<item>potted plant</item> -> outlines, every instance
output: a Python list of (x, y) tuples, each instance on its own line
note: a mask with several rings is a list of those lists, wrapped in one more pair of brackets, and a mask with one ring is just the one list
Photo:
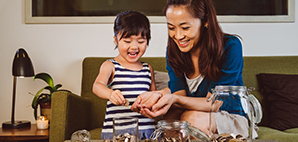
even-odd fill
[[(62, 89), (58, 89), (63, 86), (60, 84), (58, 84), (54, 86), (54, 83), (52, 77), (47, 73), (37, 73), (33, 78), (33, 80), (38, 79), (44, 80), (44, 81), (49, 85), (42, 88), (35, 94), (33, 99), (32, 101), (32, 105), (31, 105), (34, 110), (34, 116), (36, 120), (37, 118), (37, 109), (39, 104), (41, 108), (41, 115), (45, 115), (50, 121), (51, 100), (51, 97), (54, 92), (60, 91), (64, 91), (71, 92), (68, 90)], [(43, 93), (44, 90), (48, 90), (50, 92), (48, 93)]]

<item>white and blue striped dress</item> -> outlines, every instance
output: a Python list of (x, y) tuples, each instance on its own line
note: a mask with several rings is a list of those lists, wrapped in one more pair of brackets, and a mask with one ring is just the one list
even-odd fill
[(106, 113), (102, 131), (101, 135), (101, 139), (113, 139), (113, 118), (118, 117), (138, 117), (139, 121), (139, 139), (149, 138), (151, 134), (155, 129), (155, 123), (154, 119), (148, 118), (136, 112), (133, 112), (130, 108), (136, 99), (141, 93), (149, 91), (151, 83), (151, 74), (150, 69), (147, 63), (143, 62), (142, 61), (143, 67), (141, 70), (137, 71), (127, 69), (122, 66), (116, 61), (112, 59), (108, 59), (113, 63), (115, 68), (115, 72), (114, 77), (112, 81), (109, 85), (109, 88), (115, 90), (120, 90), (124, 97), (126, 99), (130, 102), (128, 107), (122, 106), (117, 106), (113, 104), (108, 100), (107, 102)]

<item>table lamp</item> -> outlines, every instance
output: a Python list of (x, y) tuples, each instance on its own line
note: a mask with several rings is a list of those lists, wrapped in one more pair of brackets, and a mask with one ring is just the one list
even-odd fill
[(19, 78), (26, 77), (30, 77), (34, 76), (34, 71), (32, 63), (26, 51), (22, 48), (21, 48), (17, 50), (17, 51), (14, 58), (12, 67), (13, 83), (13, 91), (12, 104), (12, 108), (11, 121), (6, 122), (2, 123), (2, 128), (13, 129), (21, 128), (26, 127), (30, 127), (31, 125), (30, 121), (23, 120), (21, 121), (16, 121), (15, 118), (15, 108), (16, 90), (16, 85), (17, 77), (21, 77)]

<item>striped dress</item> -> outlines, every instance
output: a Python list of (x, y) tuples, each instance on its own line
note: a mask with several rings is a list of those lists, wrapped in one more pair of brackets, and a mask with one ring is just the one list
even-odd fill
[(118, 117), (138, 117), (139, 121), (139, 139), (144, 139), (149, 138), (151, 134), (155, 129), (155, 123), (154, 119), (147, 118), (140, 114), (136, 112), (134, 112), (130, 109), (132, 105), (136, 99), (141, 93), (149, 91), (151, 83), (151, 74), (150, 69), (147, 63), (143, 62), (142, 61), (143, 67), (140, 71), (135, 71), (127, 69), (122, 66), (116, 61), (112, 59), (108, 59), (113, 63), (115, 68), (115, 72), (114, 77), (112, 81), (108, 87), (114, 90), (120, 90), (124, 97), (126, 99), (130, 102), (128, 107), (122, 106), (117, 106), (113, 104), (108, 100), (107, 102), (106, 113), (102, 131), (101, 135), (101, 139), (113, 139), (113, 118)]

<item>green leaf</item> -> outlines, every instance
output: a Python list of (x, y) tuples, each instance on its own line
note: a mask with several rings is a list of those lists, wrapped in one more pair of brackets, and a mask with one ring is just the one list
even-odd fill
[(57, 90), (61, 87), (63, 86), (61, 84), (57, 84), (54, 88)]
[(58, 91), (56, 89), (49, 86), (47, 86), (44, 88), (50, 91), (50, 95), (51, 94), (56, 91)]
[(54, 88), (54, 83), (52, 78), (49, 74), (45, 73), (39, 73), (35, 75), (33, 79), (33, 80), (37, 79), (41, 79), (45, 81), (47, 84), (53, 88)]
[(35, 108), (34, 111), (34, 117), (36, 121), (37, 119), (37, 108)]
[(32, 105), (31, 105), (33, 109), (37, 109), (38, 101), (37, 103), (38, 99), (38, 98), (43, 90), (44, 90), (45, 86), (44, 88), (41, 88), (35, 95), (32, 102)]

